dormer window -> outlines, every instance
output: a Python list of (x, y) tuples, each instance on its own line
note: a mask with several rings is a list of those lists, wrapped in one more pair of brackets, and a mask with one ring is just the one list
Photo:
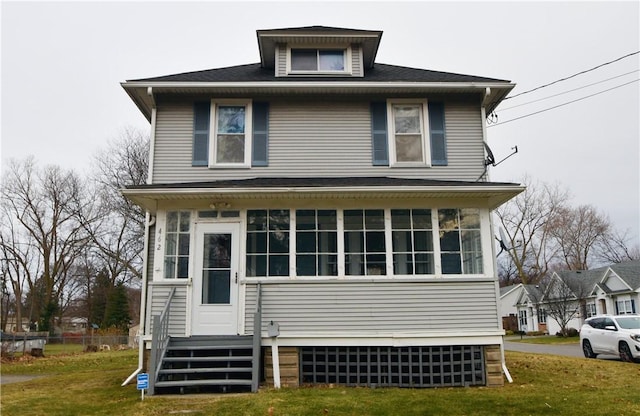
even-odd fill
[(325, 74), (346, 73), (350, 72), (349, 57), (349, 48), (324, 48), (320, 49), (314, 48), (289, 48), (289, 73), (294, 74), (307, 74), (311, 73), (320, 74)]

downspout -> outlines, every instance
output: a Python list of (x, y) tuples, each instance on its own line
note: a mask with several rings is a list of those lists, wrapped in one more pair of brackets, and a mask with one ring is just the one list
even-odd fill
[(144, 357), (145, 343), (144, 341), (145, 325), (146, 295), (147, 291), (148, 249), (149, 245), (149, 228), (155, 224), (156, 218), (151, 216), (147, 210), (145, 223), (144, 248), (145, 257), (143, 263), (142, 282), (140, 314), (139, 335), (139, 350), (138, 367), (121, 385), (122, 387), (126, 385), (144, 369)]
[[(482, 130), (482, 138), (485, 143), (487, 139), (486, 134), (486, 123), (485, 125), (486, 115), (485, 104), (490, 94), (490, 88), (486, 88), (485, 95), (481, 108)], [(504, 337), (503, 337), (500, 344), (501, 363), (502, 369), (508, 382), (512, 384), (513, 380), (507, 367), (506, 362), (504, 346)], [(495, 247), (495, 243), (491, 245), (493, 264), (493, 269), (495, 274), (497, 275), (497, 256)], [(500, 301), (500, 290), (498, 282), (496, 278), (495, 287), (497, 305)], [(492, 234), (494, 229), (493, 217), (491, 213), (489, 215), (490, 227)], [(498, 321), (498, 325), (504, 330), (500, 316), (497, 313), (496, 317)], [(482, 176), (486, 175), (486, 180), (489, 181), (488, 173), (485, 164), (485, 171)]]
[[(135, 377), (141, 372), (144, 367), (144, 355), (145, 347), (144, 336), (145, 332), (146, 310), (147, 281), (149, 246), (149, 231), (150, 227), (155, 225), (156, 217), (151, 215), (147, 210), (145, 217), (145, 224), (144, 245), (143, 249), (144, 257), (142, 273), (142, 280), (141, 301), (140, 312), (139, 335), (139, 351), (138, 366), (136, 370), (123, 382), (121, 386), (125, 386)], [(154, 153), (156, 114), (155, 101), (152, 109), (150, 147), (149, 154), (149, 162), (147, 178), (147, 184), (152, 183), (152, 177)], [(152, 88), (148, 88), (148, 93), (153, 100)]]

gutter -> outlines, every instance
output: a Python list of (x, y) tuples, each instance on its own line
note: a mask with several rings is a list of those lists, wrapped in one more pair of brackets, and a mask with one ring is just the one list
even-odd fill
[(145, 318), (146, 304), (148, 257), (145, 253), (148, 253), (149, 239), (149, 228), (155, 224), (155, 217), (151, 217), (147, 210), (146, 217), (146, 221), (144, 247), (143, 249), (145, 254), (142, 273), (142, 283), (141, 300), (140, 313), (139, 336), (139, 350), (138, 367), (134, 371), (120, 386), (125, 386), (130, 383), (132, 379), (138, 375), (144, 369), (144, 355), (145, 345), (144, 336), (146, 316)]

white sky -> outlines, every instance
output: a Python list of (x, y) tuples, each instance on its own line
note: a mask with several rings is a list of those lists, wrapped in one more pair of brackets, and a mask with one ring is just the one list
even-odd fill
[[(118, 136), (126, 126), (148, 129), (148, 124), (118, 83), (125, 80), (258, 62), (256, 30), (319, 25), (384, 31), (376, 62), (511, 80), (517, 84), (512, 95), (565, 77), (640, 50), (640, 2), (377, 2), (166, 2), (1, 2), (1, 161), (34, 155), (38, 162), (88, 171), (92, 156), (110, 139)], [(557, 182), (571, 189), (573, 205), (592, 204), (608, 215), (618, 228), (640, 236), (640, 119), (639, 54), (525, 96), (505, 101), (498, 109), (499, 123), (630, 82), (630, 84), (581, 101), (512, 122), (488, 128), (488, 140), (498, 161), (518, 145), (519, 153), (491, 170), (491, 180), (519, 182), (525, 173), (540, 181)], [(557, 97), (511, 109), (507, 108), (631, 72), (624, 76)]]

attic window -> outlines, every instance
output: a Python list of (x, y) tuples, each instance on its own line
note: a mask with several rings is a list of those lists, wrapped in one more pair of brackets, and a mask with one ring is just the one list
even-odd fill
[(290, 53), (291, 71), (294, 72), (345, 72), (346, 68), (345, 49), (291, 49)]

